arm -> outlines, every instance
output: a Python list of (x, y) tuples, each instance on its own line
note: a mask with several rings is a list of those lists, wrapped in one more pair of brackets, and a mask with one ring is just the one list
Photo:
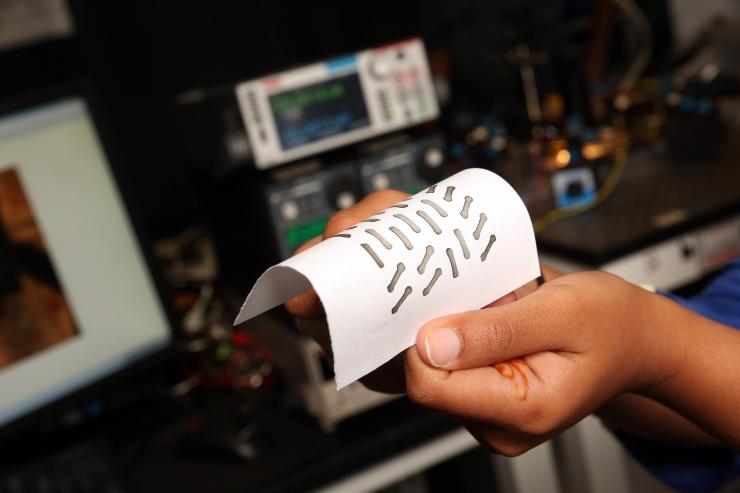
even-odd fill
[(690, 311), (663, 297), (655, 296), (653, 311), (654, 324), (662, 323), (667, 352), (673, 359), (663, 379), (645, 390), (645, 395), (678, 412), (711, 434), (723, 443), (740, 450), (740, 421), (737, 417), (737, 410), (740, 406), (740, 385), (736, 382), (740, 371), (740, 332)]
[[(614, 431), (623, 432), (646, 439), (671, 444), (694, 447), (717, 447), (721, 445), (719, 441), (710, 435), (688, 419), (665, 405), (640, 395), (625, 393), (612, 398), (594, 412), (606, 426)], [(542, 272), (545, 280), (550, 281), (564, 274), (546, 265), (542, 264)], [(517, 292), (520, 298), (534, 291), (530, 288)]]
[(595, 412), (611, 428), (645, 438), (673, 444), (703, 447), (720, 446), (723, 442), (740, 449), (738, 438), (737, 421), (733, 412), (721, 408), (740, 402), (740, 392), (733, 392), (737, 387), (732, 372), (740, 370), (740, 365), (727, 364), (738, 358), (732, 356), (740, 349), (740, 340), (738, 332), (677, 306), (672, 302), (658, 297), (657, 301), (662, 307), (654, 309), (655, 323), (667, 325), (666, 352), (675, 351), (679, 358), (674, 363), (674, 369), (666, 380), (651, 388), (644, 389), (645, 396), (633, 394), (623, 394), (612, 399)]
[(611, 399), (595, 412), (605, 425), (612, 430), (618, 432), (624, 432), (638, 437), (668, 444), (695, 447), (717, 447), (721, 445), (718, 440), (684, 417), (664, 405), (645, 397), (634, 394), (622, 394)]

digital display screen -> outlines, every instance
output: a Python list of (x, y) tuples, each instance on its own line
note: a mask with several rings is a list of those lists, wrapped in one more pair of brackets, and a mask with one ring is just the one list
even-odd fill
[(339, 134), (350, 132), (357, 129), (369, 126), (370, 122), (358, 75), (354, 73), (327, 81), (271, 95), (269, 99), (283, 151), (287, 150)]

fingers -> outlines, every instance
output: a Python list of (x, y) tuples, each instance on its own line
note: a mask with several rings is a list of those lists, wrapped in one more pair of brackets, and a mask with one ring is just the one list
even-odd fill
[[(517, 300), (517, 299), (521, 299), (533, 293), (539, 288), (539, 284), (537, 280), (533, 280), (485, 307), (487, 308), (504, 305)], [(541, 264), (541, 271), (542, 275), (545, 280), (552, 280), (562, 275), (562, 273), (545, 264)]]
[(383, 210), (408, 197), (408, 194), (395, 190), (383, 190), (371, 194), (350, 208), (340, 211), (333, 215), (328, 222), (323, 234), (324, 239), (332, 236)]
[[(295, 253), (299, 253), (373, 215), (408, 197), (405, 193), (393, 190), (386, 190), (371, 194), (351, 208), (336, 213), (329, 221), (321, 237), (313, 238), (297, 249)], [(287, 311), (298, 319), (299, 326), (317, 340), (331, 359), (331, 347), (328, 328), (324, 319), (325, 315), (322, 305), (315, 291), (311, 290), (285, 302)], [(396, 359), (379, 368), (362, 379), (362, 383), (372, 390), (387, 393), (401, 393), (405, 391), (405, 383), (403, 365)]]
[(517, 301), (489, 308), (442, 317), (434, 320), (422, 327), (417, 336), (417, 347), (423, 361), (430, 366), (451, 370), (485, 367), (514, 358), (543, 351), (569, 350), (569, 342), (577, 336), (580, 318), (578, 294), (568, 284), (554, 283), (543, 287), (532, 294)]
[[(330, 218), (321, 237), (315, 237), (302, 245), (293, 253), (295, 255), (340, 232), (373, 215), (408, 197), (408, 194), (394, 190), (384, 190), (370, 194), (352, 207), (336, 213)], [(295, 297), (285, 303), (286, 310), (295, 317), (310, 319), (319, 319), (325, 316), (323, 308), (319, 299), (314, 290), (310, 290)]]
[[(369, 374), (362, 379), (362, 383), (371, 390), (384, 393), (393, 394), (400, 394), (406, 392), (403, 359), (403, 354), (398, 356)], [(311, 337), (320, 345), (329, 361), (332, 367), (334, 363), (328, 327), (326, 320), (310, 320), (300, 318), (296, 320), (297, 328)]]
[(295, 320), (297, 329), (306, 334), (319, 344), (331, 364), (333, 365), (333, 355), (328, 327), (326, 320), (322, 319), (307, 319), (299, 318)]
[[(419, 358), (418, 351), (412, 349), (407, 352), (405, 363), (407, 391), (410, 399), (418, 404), (444, 412), (465, 420), (470, 420), (507, 430), (541, 437), (552, 432), (561, 422), (560, 399), (551, 399), (552, 391), (544, 385), (525, 360), (516, 360), (491, 367), (452, 371), (439, 370), (428, 366)], [(549, 353), (550, 362), (557, 364), (559, 356)], [(556, 389), (559, 384), (556, 380), (551, 387)]]
[(480, 444), (494, 453), (509, 457), (514, 457), (518, 456), (547, 440), (543, 437), (531, 436), (521, 433), (502, 430), (498, 428), (472, 421), (463, 421), (463, 425)]
[(519, 298), (516, 292), (510, 292), (497, 300), (487, 305), (483, 308), (488, 308), (505, 305), (515, 301)]
[(362, 384), (371, 390), (378, 392), (390, 394), (400, 394), (406, 392), (403, 357), (401, 354), (361, 379)]
[[(285, 307), (288, 312), (295, 317), (306, 319), (319, 319), (324, 317), (324, 312), (323, 307), (315, 291), (311, 290), (299, 295), (289, 300), (285, 303)], [(294, 254), (299, 253), (319, 243), (323, 239), (320, 237), (315, 237), (305, 243), (298, 248)]]
[(563, 275), (564, 274), (553, 267), (547, 264), (541, 264), (541, 271), (543, 276), (546, 281), (552, 280)]

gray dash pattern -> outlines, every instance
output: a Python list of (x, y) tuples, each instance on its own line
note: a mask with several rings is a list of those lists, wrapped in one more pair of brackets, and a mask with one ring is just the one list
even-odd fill
[(402, 242), (408, 251), (413, 249), (413, 245), (405, 234), (400, 230), (394, 226), (389, 226), (389, 230), (397, 236)]
[(496, 240), (496, 238), (495, 234), (492, 234), (489, 239), (488, 243), (484, 251), (481, 255), (481, 261), (485, 261), (492, 247)]
[(427, 199), (422, 199), (421, 201), (422, 203), (431, 207), (442, 217), (447, 217), (448, 215), (446, 211), (441, 207), (432, 201)]
[(405, 289), (403, 294), (399, 300), (393, 308), (392, 307), (391, 313), (393, 314), (397, 313), (400, 307), (412, 292), (412, 288), (408, 285)]
[(425, 254), (420, 264), (417, 268), (417, 272), (420, 274), (424, 273), (428, 262), (434, 252), (434, 248), (430, 245), (427, 245)]
[(372, 258), (378, 266), (378, 267), (383, 268), (384, 264), (382, 260), (372, 248), (369, 244), (364, 243), (360, 245)]
[(364, 231), (376, 238), (385, 248), (389, 250), (392, 249), (392, 244), (379, 233), (376, 230), (372, 229), (367, 229)]
[(441, 268), (436, 268), (434, 274), (432, 278), (428, 284), (424, 289), (422, 293), (424, 295), (422, 296), (427, 296), (431, 291), (431, 290), (436, 282), (442, 274), (442, 272)]
[(398, 281), (401, 275), (405, 270), (405, 265), (402, 263), (398, 263), (396, 270), (391, 281), (387, 287), (388, 293), (393, 292)]
[(446, 251), (450, 264), (452, 271), (453, 278), (457, 278), (459, 275), (457, 264), (454, 255), (454, 253), (451, 248), (447, 248)]
[(427, 224), (431, 227), (435, 234), (439, 235), (442, 232), (441, 229), (433, 219), (424, 211), (419, 210), (415, 213), (427, 222)]
[(406, 216), (405, 215), (398, 213), (400, 214), (394, 214), (393, 218), (394, 217), (397, 218), (403, 221), (416, 233), (420, 233), (422, 231), (421, 230), (418, 225), (417, 225), (410, 219)]

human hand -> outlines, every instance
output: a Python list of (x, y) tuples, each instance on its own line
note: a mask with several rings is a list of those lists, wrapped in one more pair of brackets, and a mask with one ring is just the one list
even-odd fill
[(499, 303), (495, 307), (442, 317), (425, 324), (418, 334), (416, 347), (406, 351), (406, 385), (410, 398), (418, 403), (457, 416), (481, 443), (504, 455), (519, 455), (572, 425), (615, 395), (630, 391), (642, 391), (658, 385), (676, 363), (676, 353), (660, 345), (667, 334), (661, 333), (661, 325), (650, 320), (651, 304), (658, 297), (607, 273), (586, 272), (557, 277), (527, 296), (510, 303)]
[[(300, 246), (295, 253), (299, 253), (408, 197), (408, 194), (394, 190), (383, 190), (371, 194), (350, 208), (338, 212), (330, 218), (322, 235), (314, 238)], [(315, 291), (311, 290), (286, 302), (285, 307), (296, 319), (298, 327), (319, 343), (327, 355), (331, 358), (331, 346), (323, 306)], [(405, 391), (405, 382), (402, 355), (400, 355), (362, 379), (363, 383), (371, 389), (388, 393), (400, 393)], [(536, 283), (532, 282), (488, 305), (488, 307), (497, 306), (514, 301), (534, 291)], [(543, 273), (548, 280), (558, 276), (558, 272), (546, 266), (542, 266)]]

